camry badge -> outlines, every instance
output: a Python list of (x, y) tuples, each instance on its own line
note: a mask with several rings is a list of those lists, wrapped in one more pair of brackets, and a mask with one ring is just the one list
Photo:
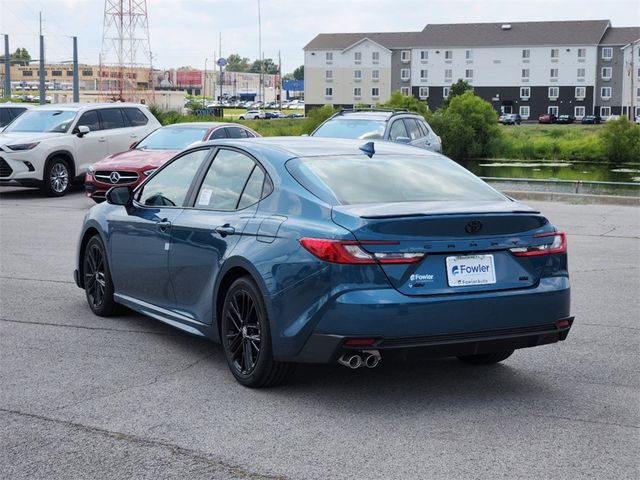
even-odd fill
[(473, 234), (479, 232), (482, 228), (482, 224), (479, 220), (474, 220), (470, 222), (465, 226), (465, 231), (470, 234)]

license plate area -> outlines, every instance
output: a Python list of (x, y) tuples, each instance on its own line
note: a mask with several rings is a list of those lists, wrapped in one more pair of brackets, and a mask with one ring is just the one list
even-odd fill
[(488, 285), (496, 283), (496, 276), (493, 255), (468, 255), (464, 256), (452, 256), (446, 257), (447, 277), (447, 282), (450, 287), (460, 287), (480, 285)]

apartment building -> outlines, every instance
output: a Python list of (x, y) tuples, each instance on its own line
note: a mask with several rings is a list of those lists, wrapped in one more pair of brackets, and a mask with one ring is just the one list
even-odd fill
[(396, 89), (426, 101), (431, 109), (437, 109), (449, 94), (451, 85), (460, 78), (469, 82), (477, 94), (492, 104), (499, 113), (520, 113), (524, 119), (535, 118), (542, 113), (572, 114), (578, 117), (595, 112), (607, 116), (622, 113), (624, 96), (622, 92), (626, 68), (623, 47), (640, 38), (640, 28), (613, 28), (607, 20), (591, 21), (531, 22), (427, 25), (421, 32), (319, 34), (305, 48), (305, 95), (307, 108), (325, 104), (349, 107), (360, 103), (369, 104), (383, 103)]

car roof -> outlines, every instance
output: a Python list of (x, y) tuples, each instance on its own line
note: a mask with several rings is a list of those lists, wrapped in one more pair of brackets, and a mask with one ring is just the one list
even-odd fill
[(0, 103), (0, 108), (24, 108), (29, 109), (33, 108), (33, 106), (28, 104), (21, 103), (17, 103), (8, 102), (4, 103)]
[(385, 121), (394, 116), (405, 115), (423, 118), (421, 115), (414, 112), (393, 110), (355, 110), (343, 110), (335, 114), (331, 119), (340, 119), (348, 116), (349, 119), (355, 119), (378, 120)]
[(189, 128), (204, 128), (202, 127), (211, 128), (225, 126), (237, 126), (247, 128), (242, 125), (228, 122), (185, 122), (183, 123), (177, 123), (164, 126), (161, 128), (176, 128), (180, 127), (180, 128), (184, 127)]
[(379, 140), (371, 142), (360, 139), (346, 139), (315, 137), (293, 137), (267, 137), (244, 139), (223, 139), (205, 142), (199, 145), (222, 145), (237, 146), (244, 149), (255, 155), (264, 155), (273, 160), (273, 154), (283, 160), (298, 157), (356, 155), (365, 155), (359, 148), (368, 143), (374, 143), (375, 155), (408, 155), (429, 157), (430, 156), (440, 156), (440, 154), (417, 147)]
[(56, 104), (40, 105), (34, 108), (41, 110), (56, 110), (79, 111), (89, 109), (117, 108), (124, 107), (147, 108), (146, 105), (134, 103), (114, 102), (110, 103), (62, 103)]

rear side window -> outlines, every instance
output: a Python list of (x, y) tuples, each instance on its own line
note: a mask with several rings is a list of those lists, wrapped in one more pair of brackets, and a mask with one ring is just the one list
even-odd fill
[[(250, 205), (257, 202), (260, 198), (264, 181), (264, 174), (253, 159), (242, 153), (223, 149), (218, 152), (211, 165), (196, 198), (196, 208), (225, 211), (233, 211)], [(256, 169), (260, 171), (254, 175)]]
[(4, 108), (6, 109), (0, 109), (0, 127), (2, 127), (6, 125), (12, 120), (12, 116), (10, 115), (9, 110), (9, 109)]
[(78, 122), (77, 126), (85, 126), (89, 127), (90, 131), (96, 131), (100, 130), (100, 125), (98, 115), (96, 111), (90, 111), (83, 113)]
[(131, 126), (145, 126), (148, 122), (148, 118), (137, 108), (131, 107), (121, 109), (124, 111), (124, 112)]
[(404, 121), (410, 140), (417, 140), (423, 136), (420, 130), (417, 122), (415, 119), (405, 118)]
[(430, 132), (430, 131), (427, 125), (424, 121), (417, 121), (417, 123), (423, 135), (424, 136), (428, 136)]
[(227, 138), (226, 131), (225, 133), (225, 128), (218, 128), (212, 132), (209, 137), (209, 140), (211, 140)]
[(299, 158), (291, 160), (286, 164), (287, 170), (306, 188), (320, 198), (325, 198), (328, 190), (339, 204), (445, 201), (467, 201), (504, 200), (504, 197), (467, 170), (449, 159), (439, 156), (374, 155), (371, 159), (363, 155), (358, 156), (336, 156)]
[(409, 135), (404, 124), (403, 120), (396, 120), (392, 125), (389, 136), (390, 140), (395, 141), (398, 137), (402, 137), (409, 138)]
[(122, 115), (122, 112), (120, 108), (109, 108), (105, 109), (102, 109), (99, 111), (102, 122), (102, 127), (104, 130), (122, 128), (126, 126), (125, 120)]
[(244, 129), (237, 127), (227, 127), (226, 129), (229, 138), (246, 138), (248, 137), (247, 133)]

